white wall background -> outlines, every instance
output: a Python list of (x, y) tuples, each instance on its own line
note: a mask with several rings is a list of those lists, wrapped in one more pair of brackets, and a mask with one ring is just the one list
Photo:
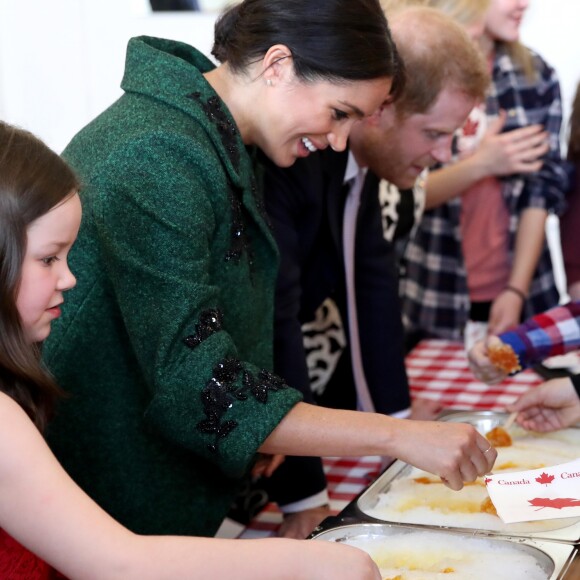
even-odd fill
[(578, 82), (580, 82), (580, 2), (576, 0), (532, 0), (527, 12), (522, 29), (522, 41), (543, 56), (558, 72), (560, 79), (563, 98), (563, 105), (565, 121), (563, 131), (564, 140), (567, 135), (567, 122)]
[(0, 118), (31, 130), (60, 152), (76, 132), (118, 97), (121, 93), (119, 86), (123, 73), (126, 45), (129, 37), (145, 34), (183, 40), (209, 54), (212, 42), (215, 13), (151, 13), (148, 0), (0, 0)]

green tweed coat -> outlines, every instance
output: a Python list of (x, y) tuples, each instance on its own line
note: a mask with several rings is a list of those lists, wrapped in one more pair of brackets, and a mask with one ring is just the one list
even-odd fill
[(53, 330), (44, 347), (45, 361), (68, 394), (48, 432), (49, 443), (66, 470), (103, 508), (129, 528), (140, 533), (214, 535), (263, 441), (302, 396), (266, 370), (272, 368), (273, 291), (279, 258), (255, 184), (252, 159), (227, 108), (201, 75), (214, 65), (196, 50), (182, 43), (142, 36), (129, 41), (122, 97), (86, 127), (72, 141), (63, 154), (82, 179), (83, 220), (79, 238), (70, 255), (70, 264), (79, 285), (66, 295), (62, 318), (53, 324)]

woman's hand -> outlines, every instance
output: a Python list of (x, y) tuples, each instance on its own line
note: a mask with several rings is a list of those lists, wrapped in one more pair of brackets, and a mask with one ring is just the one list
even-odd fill
[(285, 514), (284, 519), (278, 531), (278, 536), (287, 538), (302, 539), (306, 538), (324, 519), (332, 515), (329, 505), (323, 505), (315, 508), (307, 509), (295, 513)]
[(417, 397), (412, 399), (411, 408), (409, 419), (414, 420), (435, 420), (444, 408), (442, 404), (438, 401)]
[(273, 455), (261, 453), (252, 468), (251, 473), (252, 478), (256, 479), (260, 477), (270, 477), (274, 472), (285, 460), (285, 455), (279, 454), (273, 454)]
[(396, 457), (419, 468), (439, 476), (445, 485), (454, 490), (461, 490), (465, 482), (474, 482), (478, 476), (482, 476), (490, 472), (497, 456), (496, 450), (490, 445), (489, 441), (472, 426), (464, 423), (455, 423), (436, 421), (423, 421), (399, 420), (401, 424), (397, 430)]
[(548, 133), (544, 129), (543, 125), (539, 124), (519, 128), (508, 132), (500, 133), (505, 123), (506, 115), (505, 111), (501, 111), (499, 117), (490, 124), (485, 136), (473, 156), (477, 158), (477, 163), (482, 166), (485, 175), (500, 176), (533, 173), (539, 171), (543, 164), (541, 157), (547, 153), (549, 149)]
[(580, 400), (570, 379), (566, 377), (548, 381), (537, 387), (533, 387), (507, 409), (511, 412), (519, 411), (517, 422), (526, 429), (541, 432), (553, 431), (571, 426), (580, 420)]
[(499, 334), (517, 326), (520, 322), (524, 302), (521, 296), (510, 290), (504, 290), (498, 294), (492, 303), (489, 318), (488, 332), (491, 334)]

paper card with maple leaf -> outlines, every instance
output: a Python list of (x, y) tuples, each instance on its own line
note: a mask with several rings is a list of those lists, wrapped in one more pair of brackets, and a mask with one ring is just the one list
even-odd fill
[(493, 474), (486, 476), (485, 481), (487, 490), (500, 518), (503, 522), (508, 523), (564, 518), (580, 518), (580, 458), (568, 463), (534, 470)]

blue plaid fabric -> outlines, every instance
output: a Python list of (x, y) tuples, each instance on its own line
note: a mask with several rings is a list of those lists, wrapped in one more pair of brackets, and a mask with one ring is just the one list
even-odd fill
[[(508, 111), (504, 132), (536, 123), (543, 123), (550, 136), (550, 149), (539, 172), (529, 175), (513, 175), (500, 180), (502, 194), (510, 215), (509, 228), (509, 256), (512, 260), (520, 213), (527, 208), (541, 208), (560, 215), (565, 207), (564, 197), (569, 184), (565, 163), (560, 157), (560, 131), (562, 118), (560, 88), (556, 73), (539, 55), (532, 53), (538, 78), (531, 82), (502, 47), (498, 45), (493, 68), (493, 82), (487, 95), (486, 109), (487, 115), (497, 115), (501, 109)], [(413, 239), (408, 243), (403, 259), (403, 271), (405, 275), (401, 280), (401, 294), (405, 327), (410, 331), (423, 331), (433, 335), (455, 340), (461, 339), (468, 318), (470, 306), (460, 235), (461, 198), (458, 197), (435, 209), (426, 211)], [(545, 243), (522, 315), (526, 318), (557, 305), (559, 296), (555, 283), (548, 247)]]
[(521, 367), (525, 368), (542, 362), (549, 357), (577, 350), (580, 348), (580, 301), (575, 301), (563, 306), (556, 307), (529, 319), (514, 329), (498, 335), (502, 342), (511, 346), (518, 357)]

